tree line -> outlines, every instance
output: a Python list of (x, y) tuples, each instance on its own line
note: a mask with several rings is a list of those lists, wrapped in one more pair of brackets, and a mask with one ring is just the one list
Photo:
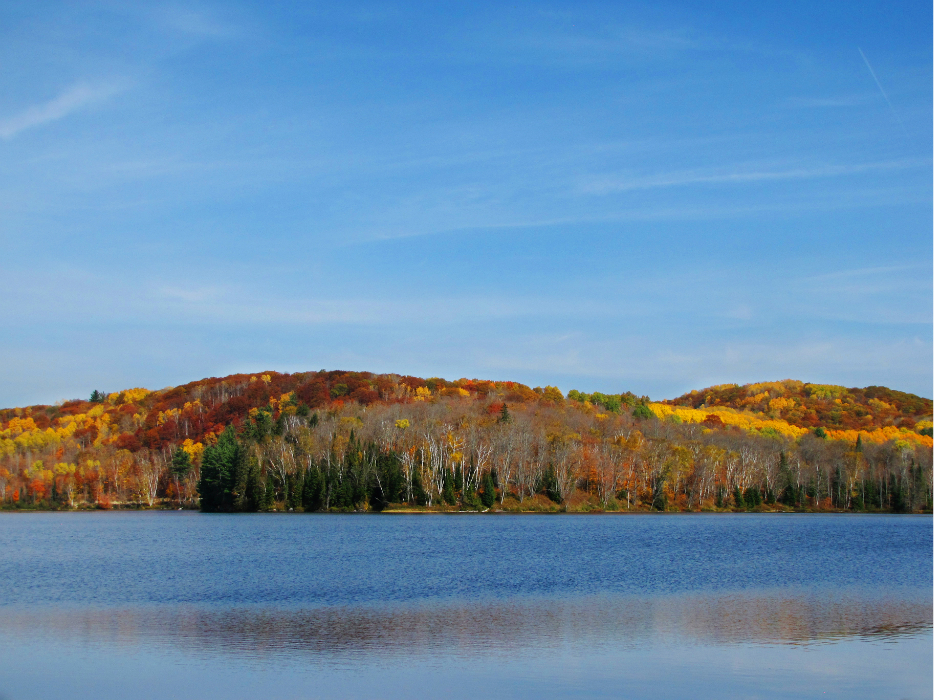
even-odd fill
[(398, 509), (575, 511), (822, 510), (918, 512), (932, 509), (931, 440), (920, 428), (887, 428), (888, 432), (856, 432), (854, 440), (830, 438), (845, 433), (822, 429), (778, 432), (748, 412), (732, 414), (721, 411), (691, 423), (694, 409), (673, 409), (634, 395), (569, 392), (567, 397), (554, 387), (532, 389), (510, 382), (424, 380), (409, 377), (324, 372), (301, 375), (264, 375), (207, 380), (160, 392), (133, 390), (110, 395), (95, 391), (92, 401), (0, 412), (0, 503), (4, 507), (198, 507), (207, 511), (375, 511)]

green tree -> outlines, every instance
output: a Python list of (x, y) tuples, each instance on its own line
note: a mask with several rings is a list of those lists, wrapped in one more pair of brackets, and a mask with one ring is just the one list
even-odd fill
[(242, 509), (249, 512), (256, 512), (263, 506), (264, 500), (264, 487), (261, 479), (258, 465), (255, 458), (251, 458), (248, 463), (246, 476)]
[(634, 418), (641, 419), (648, 419), (656, 417), (654, 413), (645, 403), (639, 403), (634, 409), (632, 414)]
[(447, 474), (443, 484), (441, 496), (444, 502), (449, 505), (454, 505), (456, 501), (453, 479), (451, 474)]
[(500, 423), (509, 423), (511, 420), (511, 416), (508, 409), (507, 405), (504, 403), (500, 411), (500, 415), (499, 419), (498, 419)]
[(324, 475), (317, 467), (312, 467), (308, 469), (304, 479), (302, 493), (302, 505), (306, 513), (320, 511), (324, 505)]
[(216, 445), (207, 447), (203, 452), (201, 474), (198, 486), (201, 503), (201, 510), (206, 512), (229, 511), (234, 509), (238, 486), (242, 473), (243, 451), (236, 437), (233, 427), (229, 425), (221, 435)]
[(496, 497), (494, 481), (490, 472), (486, 472), (481, 481), (481, 486), (480, 501), (487, 509), (494, 505)]
[(172, 456), (172, 460), (169, 469), (175, 484), (176, 493), (179, 505), (181, 504), (181, 492), (180, 483), (191, 471), (193, 466), (191, 462), (190, 455), (184, 450), (177, 446)]

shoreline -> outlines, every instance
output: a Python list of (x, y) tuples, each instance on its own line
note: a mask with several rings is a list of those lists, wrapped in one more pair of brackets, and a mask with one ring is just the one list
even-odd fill
[(659, 516), (682, 515), (737, 515), (748, 514), (771, 515), (804, 514), (827, 515), (905, 515), (928, 516), (934, 515), (931, 510), (924, 510), (900, 513), (889, 510), (866, 510), (812, 509), (783, 507), (777, 508), (731, 509), (670, 510), (630, 509), (612, 510), (596, 509), (550, 509), (492, 508), (484, 510), (459, 510), (452, 507), (445, 508), (431, 507), (410, 507), (386, 508), (380, 511), (372, 510), (342, 510), (312, 511), (281, 509), (254, 511), (229, 511), (207, 512), (197, 508), (185, 507), (120, 505), (106, 508), (92, 506), (67, 508), (0, 508), (0, 513), (35, 513), (174, 512), (200, 513), (205, 515), (224, 514), (253, 515), (257, 514), (298, 515), (464, 515), (485, 516), (508, 515), (536, 515), (551, 516), (574, 515), (650, 515)]

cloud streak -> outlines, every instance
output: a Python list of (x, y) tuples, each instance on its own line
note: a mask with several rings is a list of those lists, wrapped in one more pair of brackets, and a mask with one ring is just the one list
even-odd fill
[(583, 187), (584, 192), (596, 194), (696, 185), (720, 185), (743, 184), (772, 181), (813, 179), (846, 176), (878, 171), (901, 170), (929, 164), (921, 159), (902, 159), (902, 160), (846, 165), (830, 165), (782, 170), (754, 170), (733, 172), (685, 171), (642, 177), (634, 177), (624, 180), (610, 180), (589, 183)]
[(903, 131), (905, 131), (905, 128), (894, 107), (866, 56), (860, 47), (857, 47), (860, 54), (882, 95), (892, 112), (893, 116)]
[(0, 121), (0, 138), (8, 140), (29, 129), (41, 126), (61, 119), (91, 104), (103, 100), (121, 90), (115, 85), (102, 85), (94, 86), (83, 83), (77, 83), (51, 100), (41, 104), (31, 106), (18, 114)]

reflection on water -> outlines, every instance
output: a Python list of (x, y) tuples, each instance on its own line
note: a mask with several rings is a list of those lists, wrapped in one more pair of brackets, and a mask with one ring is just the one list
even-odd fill
[(922, 591), (913, 596), (903, 591), (901, 597), (878, 598), (857, 593), (829, 595), (747, 594), (652, 597), (620, 597), (596, 596), (575, 600), (523, 600), (374, 607), (335, 607), (315, 609), (247, 608), (152, 608), (10, 612), (0, 613), (0, 635), (62, 641), (78, 645), (113, 645), (164, 644), (205, 655), (223, 653), (260, 659), (272, 656), (310, 654), (320, 659), (367, 656), (388, 657), (430, 655), (468, 656), (505, 650), (514, 655), (560, 646), (629, 648), (670, 643), (731, 644), (803, 644), (824, 643), (853, 637), (882, 639), (922, 633), (932, 628), (932, 604)]
[(930, 518), (789, 516), (484, 518), (221, 516), (125, 513), (0, 516), (0, 698), (244, 698), (659, 698), (932, 698), (932, 534)]

